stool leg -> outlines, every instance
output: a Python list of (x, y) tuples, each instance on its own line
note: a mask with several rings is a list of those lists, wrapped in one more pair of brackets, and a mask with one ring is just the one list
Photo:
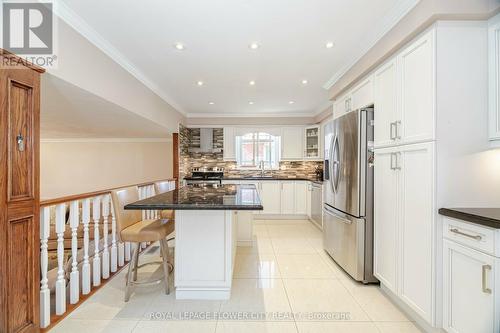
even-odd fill
[(137, 253), (138, 255), (140, 243), (137, 243), (133, 245), (135, 245), (134, 250), (131, 261), (129, 264), (125, 293), (125, 302), (128, 302), (131, 294), (133, 281), (132, 282), (133, 277), (133, 273), (137, 271), (136, 267), (136, 263), (138, 258)]
[(164, 239), (160, 240), (160, 247), (163, 259), (163, 265), (165, 284), (165, 292), (167, 295), (170, 294), (169, 280), (169, 276), (168, 255), (168, 245), (167, 240)]
[(135, 260), (134, 268), (133, 281), (137, 281), (138, 267), (139, 259), (139, 255), (141, 244), (142, 243), (138, 243), (137, 250), (138, 251), (134, 252)]

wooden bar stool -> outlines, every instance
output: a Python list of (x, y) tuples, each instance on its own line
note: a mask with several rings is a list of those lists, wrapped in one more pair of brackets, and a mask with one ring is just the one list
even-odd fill
[[(140, 210), (124, 210), (125, 205), (139, 200), (138, 188), (135, 186), (112, 191), (111, 194), (116, 219), (117, 235), (120, 241), (134, 243), (133, 255), (129, 264), (125, 294), (125, 303), (129, 300), (134, 285), (146, 285), (159, 283), (164, 280), (166, 294), (170, 294), (169, 283), (169, 275), (170, 267), (174, 267), (168, 263), (168, 249), (167, 236), (173, 232), (175, 228), (175, 224), (173, 220), (163, 218), (150, 220), (142, 220), (142, 214)], [(159, 240), (164, 274), (163, 278), (157, 280), (141, 281), (137, 281), (137, 272), (139, 268), (152, 263), (138, 265), (140, 244), (142, 242), (155, 242)]]

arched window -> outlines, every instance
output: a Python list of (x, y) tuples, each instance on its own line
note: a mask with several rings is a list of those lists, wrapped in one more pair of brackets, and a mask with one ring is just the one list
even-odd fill
[(265, 169), (279, 169), (280, 147), (280, 136), (274, 136), (268, 133), (262, 132), (250, 132), (236, 137), (236, 157), (238, 168), (259, 168), (262, 162)]

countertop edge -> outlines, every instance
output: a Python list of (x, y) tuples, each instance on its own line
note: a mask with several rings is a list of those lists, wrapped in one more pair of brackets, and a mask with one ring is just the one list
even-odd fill
[(263, 205), (257, 206), (211, 206), (197, 205), (199, 206), (193, 205), (192, 206), (186, 205), (185, 206), (179, 205), (135, 205), (131, 207), (128, 205), (124, 206), (124, 210), (236, 210), (241, 211), (245, 210), (254, 211), (259, 211), (263, 210)]
[(500, 220), (490, 218), (483, 216), (478, 215), (455, 210), (452, 208), (440, 208), (438, 211), (439, 214), (445, 216), (458, 219), (476, 224), (485, 226), (490, 227), (496, 229), (500, 229)]

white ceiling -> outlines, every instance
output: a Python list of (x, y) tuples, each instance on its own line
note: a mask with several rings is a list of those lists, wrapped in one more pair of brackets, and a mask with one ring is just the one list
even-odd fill
[(169, 138), (168, 130), (157, 124), (106, 100), (47, 73), (42, 76), (41, 103), (41, 139), (96, 138)]
[[(290, 115), (316, 114), (324, 109), (329, 99), (328, 92), (323, 86), (328, 85), (356, 60), (382, 35), (387, 31), (411, 8), (419, 1), (412, 0), (167, 0), (134, 1), (106, 0), (105, 5), (102, 0), (64, 0), (59, 15), (92, 41), (97, 41), (100, 47), (149, 86), (153, 86), (157, 93), (188, 116)], [(175, 42), (182, 42), (187, 47), (182, 52), (174, 48)], [(261, 46), (257, 51), (250, 50), (248, 46), (251, 42), (258, 42)], [(335, 47), (328, 49), (324, 46), (327, 41), (332, 41)], [(200, 87), (196, 83), (199, 79), (205, 83)], [(300, 84), (303, 79), (309, 80), (307, 85)], [(248, 84), (250, 80), (257, 82), (253, 87)]]

